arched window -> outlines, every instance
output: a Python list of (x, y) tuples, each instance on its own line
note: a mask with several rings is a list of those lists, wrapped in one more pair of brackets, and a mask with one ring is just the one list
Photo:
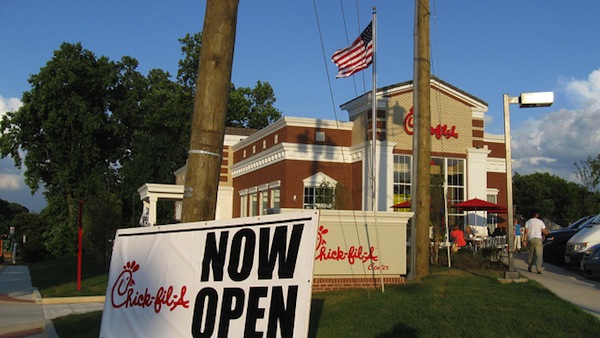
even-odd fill
[(335, 188), (338, 182), (322, 172), (316, 174), (303, 180), (304, 187), (303, 208), (306, 209), (333, 209), (335, 205)]

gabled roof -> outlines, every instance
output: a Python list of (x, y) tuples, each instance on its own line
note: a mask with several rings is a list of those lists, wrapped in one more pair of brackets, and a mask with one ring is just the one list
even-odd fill
[[(446, 82), (436, 77), (432, 76), (430, 82), (432, 87), (434, 86), (447, 88), (450, 91), (454, 92), (471, 100), (475, 103), (487, 107), (488, 103), (481, 99)], [(383, 87), (377, 89), (377, 96), (385, 95), (398, 90), (405, 90), (410, 88), (412, 91), (413, 79), (408, 81), (402, 82)], [(350, 107), (355, 106), (369, 99), (371, 93), (370, 91), (349, 101), (339, 106), (345, 110), (349, 110)]]

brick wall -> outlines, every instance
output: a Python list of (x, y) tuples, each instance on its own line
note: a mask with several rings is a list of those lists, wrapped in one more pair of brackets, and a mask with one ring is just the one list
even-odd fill
[[(378, 277), (375, 278), (371, 277), (358, 278), (352, 277), (343, 277), (339, 278), (314, 278), (312, 288), (313, 292), (319, 292), (339, 290), (358, 289), (372, 288), (375, 289), (380, 288), (381, 279)], [(401, 276), (397, 277), (384, 277), (383, 280), (384, 285), (391, 285), (406, 284), (406, 278)]]

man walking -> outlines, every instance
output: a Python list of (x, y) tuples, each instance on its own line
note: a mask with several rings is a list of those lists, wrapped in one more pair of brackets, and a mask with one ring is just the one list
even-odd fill
[(524, 239), (529, 253), (528, 258), (528, 271), (532, 273), (532, 266), (534, 262), (534, 256), (535, 258), (536, 272), (541, 275), (541, 267), (543, 259), (543, 251), (542, 236), (545, 236), (548, 232), (544, 223), (539, 217), (539, 213), (536, 210), (531, 218), (525, 223)]

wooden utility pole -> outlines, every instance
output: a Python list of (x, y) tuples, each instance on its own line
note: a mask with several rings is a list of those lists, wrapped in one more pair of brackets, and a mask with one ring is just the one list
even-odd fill
[(230, 86), (239, 0), (207, 0), (202, 37), (202, 45), (201, 49), (190, 144), (184, 190), (182, 213), (182, 222), (188, 222), (210, 220), (215, 219), (218, 187), (222, 158), (222, 154), (226, 117)]
[(413, 137), (417, 138), (416, 175), (416, 202), (413, 209), (415, 213), (413, 224), (416, 228), (416, 240), (414, 241), (416, 248), (416, 257), (414, 279), (419, 280), (429, 274), (429, 251), (430, 241), (429, 236), (430, 214), (430, 180), (430, 159), (431, 137), (430, 129), (431, 123), (430, 100), (430, 30), (429, 23), (430, 17), (429, 0), (416, 0), (416, 40), (415, 47), (415, 78), (413, 82), (413, 91), (414, 113), (416, 117), (416, 126), (417, 132)]

